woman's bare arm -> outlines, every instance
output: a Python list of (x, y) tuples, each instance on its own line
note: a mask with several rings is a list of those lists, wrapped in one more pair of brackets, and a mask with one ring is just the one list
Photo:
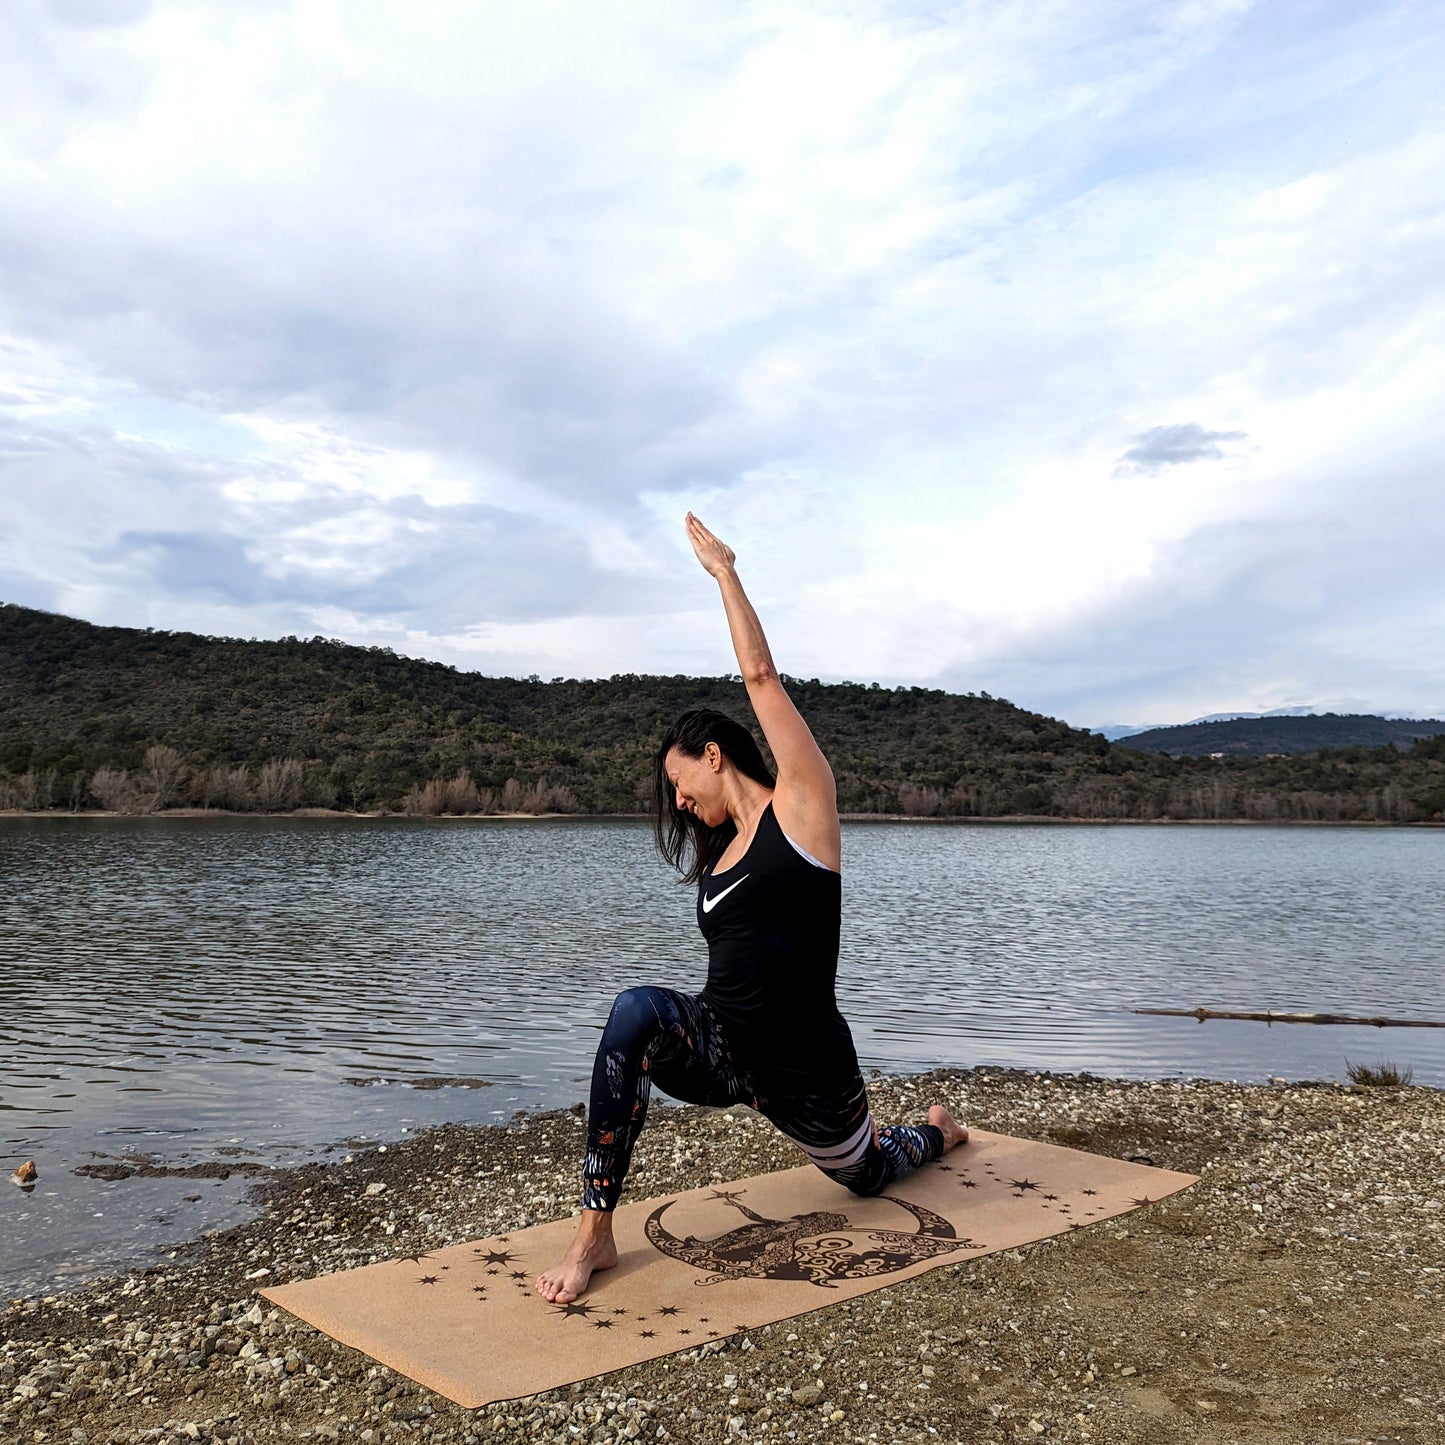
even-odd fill
[(686, 521), (688, 537), (701, 564), (718, 582), (739, 667), (752, 706), (777, 766), (778, 780), (773, 809), (784, 832), (823, 863), (836, 870), (840, 866), (841, 844), (833, 773), (807, 725), (783, 687), (758, 618), (736, 574), (734, 552), (689, 512)]

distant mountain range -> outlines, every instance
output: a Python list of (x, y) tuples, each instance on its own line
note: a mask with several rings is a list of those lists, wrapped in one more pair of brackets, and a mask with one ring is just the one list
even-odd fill
[[(1091, 730), (1113, 741), (1176, 727), (1189, 727), (1205, 724), (1247, 720), (1292, 717), (1307, 717), (1332, 715), (1330, 710), (1314, 706), (1295, 706), (1262, 711), (1229, 711), (1207, 714), (1189, 720), (1182, 724), (1159, 723), (1139, 724), (1109, 724)], [(1388, 711), (1375, 714), (1361, 715), (1390, 720), (1418, 721), (1418, 714)]]
[(1149, 728), (1113, 740), (1128, 748), (1174, 756), (1204, 756), (1216, 754), (1243, 757), (1302, 754), (1353, 747), (1374, 748), (1393, 746), (1405, 751), (1420, 740), (1445, 734), (1445, 719), (1408, 719), (1361, 714), (1307, 713), (1291, 709), (1265, 714), (1226, 714), (1209, 716), (1184, 725)]
[[(1311, 706), (1274, 709), (1266, 712), (1237, 711), (1213, 713), (1194, 718), (1183, 724), (1152, 723), (1146, 724), (1110, 724), (1092, 730), (1112, 741), (1175, 726), (1192, 726), (1200, 724), (1258, 718), (1311, 716), (1320, 714), (1320, 709)], [(1382, 716), (1396, 716), (1393, 714), (1382, 714)]]

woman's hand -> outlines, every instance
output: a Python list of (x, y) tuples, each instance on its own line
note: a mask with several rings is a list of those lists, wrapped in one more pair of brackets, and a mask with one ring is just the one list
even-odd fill
[(690, 511), (685, 522), (689, 540), (700, 563), (707, 572), (715, 578), (732, 569), (736, 559), (734, 551), (708, 530)]

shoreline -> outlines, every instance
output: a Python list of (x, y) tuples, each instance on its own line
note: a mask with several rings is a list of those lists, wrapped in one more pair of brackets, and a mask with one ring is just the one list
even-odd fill
[[(1445, 1233), (1439, 1162), (1445, 1147), (1445, 1090), (1282, 1082), (1138, 1081), (987, 1068), (874, 1078), (869, 1086), (879, 1118), (916, 1121), (931, 1102), (944, 1102), (974, 1125), (1200, 1174), (1193, 1189), (1102, 1225), (948, 1268), (740, 1336), (521, 1401), (465, 1411), (257, 1300), (256, 1287), (514, 1229), (573, 1212), (583, 1120), (572, 1110), (523, 1115), (506, 1125), (446, 1125), (336, 1161), (283, 1170), (257, 1186), (258, 1217), (163, 1254), (155, 1266), (0, 1309), (0, 1438), (102, 1441), (332, 1439), (382, 1444), (426, 1432), (432, 1440), (1014, 1440), (1034, 1438), (1127, 1445), (1200, 1436), (1248, 1444), (1439, 1438), (1445, 1414), (1438, 1378)], [(636, 1149), (631, 1198), (713, 1183), (797, 1162), (793, 1148), (751, 1110), (655, 1109)]]
[[(430, 823), (458, 824), (484, 822), (609, 821), (647, 821), (650, 813), (497, 813), (424, 815), (384, 810), (363, 812), (336, 809), (307, 808), (271, 813), (200, 808), (173, 808), (151, 813), (124, 813), (95, 809), (0, 810), (0, 818), (194, 820), (250, 819), (271, 821), (285, 819), (403, 820)], [(980, 816), (950, 816), (844, 812), (839, 815), (843, 823), (910, 823), (949, 826), (989, 825), (1151, 827), (1347, 828), (1445, 830), (1445, 820), (1396, 821), (1371, 819), (1121, 818), (1093, 818), (1019, 814)]]

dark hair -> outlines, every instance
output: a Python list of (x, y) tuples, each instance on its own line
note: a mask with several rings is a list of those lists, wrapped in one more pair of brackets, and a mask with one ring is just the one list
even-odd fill
[(722, 753), (741, 773), (771, 789), (777, 782), (750, 730), (729, 716), (714, 709), (700, 708), (684, 712), (668, 731), (656, 753), (654, 776), (654, 829), (657, 846), (665, 858), (682, 873), (684, 883), (699, 883), (737, 833), (731, 817), (714, 829), (693, 814), (676, 807), (676, 792), (666, 772), (666, 758), (673, 748), (689, 758), (702, 758), (708, 742), (715, 742)]

